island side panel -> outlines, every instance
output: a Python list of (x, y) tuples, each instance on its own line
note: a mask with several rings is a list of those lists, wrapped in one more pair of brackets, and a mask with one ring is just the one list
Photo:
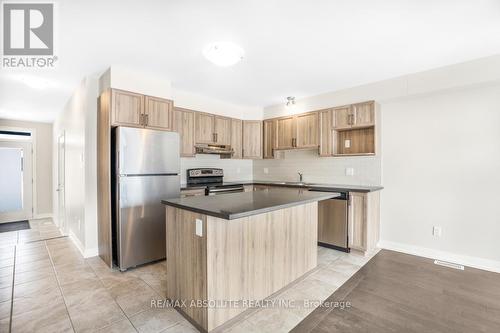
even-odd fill
[[(317, 202), (307, 204), (234, 220), (226, 220), (209, 216), (207, 218), (207, 295), (209, 300), (261, 300), (276, 292), (317, 266)], [(208, 308), (208, 332), (246, 310), (245, 308)]]
[[(166, 209), (166, 247), (167, 251), (166, 255), (167, 261), (167, 298), (171, 300), (185, 300), (189, 303), (192, 300), (207, 300), (206, 277), (206, 216), (204, 215), (168, 206)], [(201, 307), (192, 307), (188, 306), (179, 308), (195, 322), (202, 327), (206, 329), (207, 325), (207, 312), (205, 308)], [(203, 234), (201, 237), (196, 235), (196, 219), (201, 219), (203, 224)]]

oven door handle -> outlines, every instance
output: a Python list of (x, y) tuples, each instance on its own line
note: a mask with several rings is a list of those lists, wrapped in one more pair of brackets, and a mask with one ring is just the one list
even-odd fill
[(237, 188), (221, 189), (212, 189), (208, 190), (209, 193), (226, 192), (245, 191), (243, 187), (239, 187)]

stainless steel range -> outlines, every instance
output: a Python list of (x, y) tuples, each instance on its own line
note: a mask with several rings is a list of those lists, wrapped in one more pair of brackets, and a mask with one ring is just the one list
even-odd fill
[(187, 186), (206, 186), (205, 191), (205, 195), (214, 195), (231, 193), (236, 192), (243, 192), (244, 188), (242, 184), (225, 184), (223, 180), (224, 175), (222, 169), (214, 168), (198, 168), (194, 169), (187, 169)]

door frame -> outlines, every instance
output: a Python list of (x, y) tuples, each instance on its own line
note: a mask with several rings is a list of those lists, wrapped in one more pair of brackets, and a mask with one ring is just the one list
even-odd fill
[[(38, 213), (37, 204), (37, 188), (36, 183), (37, 185), (36, 168), (36, 150), (37, 152), (36, 128), (29, 128), (10, 126), (0, 126), (0, 130), (5, 131), (25, 132), (30, 133), (31, 141), (30, 139), (32, 151), (31, 153), (32, 159), (31, 163), (32, 169), (32, 199), (31, 197), (32, 205), (32, 210), (31, 219), (37, 218)], [(17, 142), (23, 142), (18, 140), (12, 140), (0, 139), (0, 141)]]
[[(65, 183), (66, 177), (66, 171), (65, 167), (66, 163), (66, 134), (64, 129), (57, 135), (57, 171), (56, 176), (57, 190), (56, 188), (57, 196), (56, 198), (57, 202), (57, 212), (53, 213), (55, 218), (56, 216), (58, 217), (53, 219), (57, 221), (57, 226), (64, 236), (68, 234), (67, 226), (68, 226), (67, 220), (66, 207)], [(60, 158), (61, 160), (60, 152), (60, 148), (61, 140), (62, 138), (63, 148), (64, 146), (62, 159), (63, 163), (62, 177), (63, 179), (63, 197), (62, 199), (64, 203), (62, 208), (63, 208), (64, 217), (62, 225), (60, 222), (60, 216), (61, 208), (59, 204), (60, 189), (59, 188), (59, 177), (61, 172), (60, 167)]]

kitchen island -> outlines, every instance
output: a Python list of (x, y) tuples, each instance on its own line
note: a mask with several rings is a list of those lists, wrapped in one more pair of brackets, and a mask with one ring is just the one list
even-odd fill
[(286, 286), (317, 266), (317, 237), (318, 215), (317, 202), (338, 196), (338, 193), (312, 192), (300, 189), (277, 189), (266, 191), (226, 194), (215, 196), (195, 197), (171, 199), (161, 201), (167, 206), (166, 225), (167, 249), (167, 298), (176, 302), (177, 308), (193, 321), (198, 327), (206, 331), (211, 331), (249, 308), (250, 302), (262, 300)]

